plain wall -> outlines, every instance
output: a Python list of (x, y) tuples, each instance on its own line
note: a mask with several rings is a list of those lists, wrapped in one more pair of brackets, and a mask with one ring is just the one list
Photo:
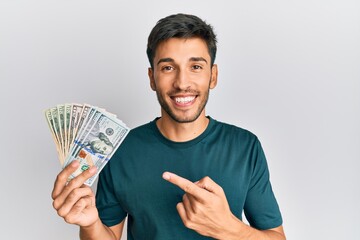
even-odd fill
[(52, 207), (51, 192), (55, 177), (60, 170), (54, 144), (43, 113), (44, 109), (66, 102), (87, 103), (105, 108), (114, 113), (132, 128), (156, 118), (160, 112), (155, 93), (150, 89), (147, 74), (148, 63), (145, 55), (147, 36), (158, 19), (174, 13), (182, 12), (196, 14), (213, 25), (218, 37), (218, 54), (219, 80), (217, 88), (210, 93), (207, 114), (216, 119), (248, 129), (258, 136), (267, 155), (272, 184), (283, 215), (286, 234), (290, 240), (319, 239), (334, 240), (341, 239), (354, 240), (359, 239), (360, 190), (359, 186), (360, 150), (360, 2), (356, 0), (252, 1), (163, 1), (159, 0), (145, 1), (35, 0), (31, 1), (0, 0), (0, 100), (1, 122), (0, 126), (2, 155), (1, 162), (0, 239), (78, 239), (78, 227), (64, 223)]

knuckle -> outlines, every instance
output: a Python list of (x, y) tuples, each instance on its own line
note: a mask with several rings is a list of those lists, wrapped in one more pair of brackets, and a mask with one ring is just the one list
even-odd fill
[(76, 203), (75, 206), (79, 208), (84, 207), (82, 206), (86, 206), (87, 202), (84, 198), (80, 198)]
[(70, 214), (69, 216), (65, 216), (64, 219), (66, 223), (72, 224), (73, 222), (73, 218)]
[(54, 192), (51, 194), (51, 197), (54, 201), (56, 198), (56, 194)]
[(71, 180), (71, 182), (70, 180), (66, 186), (67, 189), (74, 189), (78, 187), (79, 186), (78, 179), (75, 178)]
[(184, 188), (184, 191), (187, 192), (192, 192), (193, 187), (192, 186), (191, 184), (186, 184)]
[(83, 189), (78, 188), (74, 188), (76, 189), (73, 189), (71, 193), (73, 196), (77, 196), (81, 194), (82, 190)]
[(194, 225), (191, 219), (188, 220), (186, 219), (183, 221), (185, 226), (190, 229), (193, 229)]
[[(195, 201), (195, 203), (191, 205), (191, 208), (192, 212), (190, 214), (191, 220), (194, 220), (194, 218), (201, 210), (198, 206), (198, 205)], [(192, 214), (193, 213), (195, 214)]]
[(73, 189), (75, 190), (72, 190), (68, 196), (68, 200), (71, 201), (72, 201), (77, 198), (78, 198), (79, 194), (79, 190), (77, 189)]
[(62, 171), (58, 174), (56, 178), (56, 182), (60, 182), (68, 180), (67, 179), (67, 175), (65, 171), (64, 170)]
[(212, 179), (208, 176), (205, 176), (204, 179), (205, 182), (208, 182)]
[(59, 209), (59, 204), (57, 200), (54, 200), (52, 204), (53, 208), (57, 210)]
[(76, 202), (80, 200), (84, 195), (84, 191), (85, 193), (87, 192), (80, 188), (76, 188), (72, 190), (68, 196), (68, 200), (72, 202)]
[(61, 207), (57, 212), (57, 214), (61, 217), (65, 217), (65, 213), (63, 209)]
[(186, 194), (184, 194), (182, 198), (183, 202), (188, 200), (188, 198)]

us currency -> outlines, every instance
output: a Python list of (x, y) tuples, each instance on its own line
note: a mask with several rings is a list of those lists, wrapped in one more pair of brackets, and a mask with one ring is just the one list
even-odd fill
[(102, 169), (113, 155), (116, 150), (120, 145), (130, 130), (116, 115), (108, 112), (104, 109), (86, 104), (79, 104), (74, 103), (70, 104), (60, 104), (55, 107), (45, 110), (45, 116), (57, 149), (61, 165), (65, 167), (73, 161), (79, 161), (81, 166), (70, 176), (69, 180), (77, 176), (92, 166), (96, 166), (97, 170), (97, 174), (85, 182), (85, 184), (91, 186)]
[(75, 160), (80, 162), (79, 168), (72, 174), (70, 178), (73, 178), (77, 176), (82, 172), (95, 165), (98, 170), (97, 175), (94, 176), (86, 181), (85, 184), (91, 186), (98, 174), (110, 159), (116, 150), (129, 132), (129, 128), (121, 121), (97, 109), (96, 109), (91, 120), (88, 123), (81, 137), (75, 141), (74, 150), (68, 157), (67, 162), (68, 164)]
[[(92, 112), (93, 113), (92, 109), (94, 109), (95, 108), (87, 104), (84, 104), (81, 108), (81, 112), (80, 109), (75, 110), (80, 112), (78, 117), (79, 118), (75, 126), (75, 129), (71, 130), (73, 131), (73, 139), (69, 140), (71, 141), (70, 143), (71, 147), (66, 154), (66, 158), (64, 160), (63, 165), (64, 167), (68, 165), (67, 159), (68, 154), (70, 154), (72, 150), (74, 145), (75, 139), (79, 137), (79, 132), (82, 132), (83, 130), (83, 125), (86, 124), (89, 119), (87, 118), (91, 117)], [(74, 107), (77, 104), (73, 104)]]
[(60, 162), (61, 162), (61, 158), (63, 157), (61, 151), (61, 147), (57, 135), (56, 137), (55, 128), (55, 124), (51, 113), (51, 109), (47, 109), (45, 112), (46, 119), (49, 127), (51, 131), (52, 136), (54, 141)]
[(70, 114), (71, 119), (70, 123), (69, 136), (70, 141), (69, 150), (72, 146), (77, 132), (78, 124), (80, 119), (81, 113), (83, 109), (83, 105), (77, 104), (72, 104), (71, 111), (71, 116)]
[(51, 114), (53, 121), (54, 127), (54, 131), (58, 141), (60, 148), (60, 155), (59, 159), (62, 165), (63, 165), (65, 157), (63, 142), (59, 120), (58, 108), (56, 107), (54, 107), (50, 109)]
[(71, 156), (75, 156), (78, 152), (80, 150), (81, 146), (85, 140), (86, 137), (89, 133), (99, 117), (100, 117), (101, 112), (98, 111), (96, 107), (90, 107), (92, 108), (88, 111), (87, 118), (84, 119), (83, 124), (83, 125), (79, 131), (74, 141), (74, 144), (66, 160), (65, 159), (66, 165), (70, 163), (71, 161)]
[(67, 154), (68, 153), (71, 139), (70, 138), (70, 131), (71, 117), (71, 113), (72, 105), (70, 104), (65, 104), (64, 109), (65, 110), (64, 115), (64, 124), (65, 140), (66, 138), (65, 145), (66, 143), (65, 150), (65, 154)]
[(65, 113), (64, 115), (65, 110), (65, 106), (63, 105), (56, 105), (58, 114), (57, 118), (60, 132), (62, 148), (64, 156), (66, 156), (66, 142), (64, 126), (65, 126), (64, 121)]

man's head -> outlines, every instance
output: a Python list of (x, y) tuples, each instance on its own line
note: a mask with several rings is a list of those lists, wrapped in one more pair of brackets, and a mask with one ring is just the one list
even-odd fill
[(164, 18), (158, 21), (154, 28), (152, 30), (148, 38), (147, 50), (147, 54), (150, 64), (151, 68), (155, 67), (153, 61), (155, 56), (156, 50), (159, 44), (164, 41), (171, 38), (185, 38), (183, 39), (193, 38), (197, 37), (205, 41), (207, 45), (210, 57), (211, 57), (211, 65), (213, 65), (215, 60), (217, 48), (216, 43), (216, 36), (211, 25), (208, 24), (196, 16), (192, 15), (184, 14), (175, 14)]

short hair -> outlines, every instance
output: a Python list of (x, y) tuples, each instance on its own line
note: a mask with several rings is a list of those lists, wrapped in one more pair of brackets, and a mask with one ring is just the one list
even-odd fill
[(216, 35), (213, 30), (213, 27), (198, 17), (193, 15), (178, 13), (180, 14), (176, 14), (168, 16), (159, 20), (150, 33), (148, 38), (147, 49), (147, 53), (148, 59), (150, 63), (151, 68), (154, 68), (153, 62), (155, 55), (156, 50), (159, 44), (164, 41), (171, 38), (189, 38), (198, 37), (202, 39), (206, 42), (211, 60), (211, 66), (213, 65), (215, 60), (217, 48), (216, 44), (217, 42)]

